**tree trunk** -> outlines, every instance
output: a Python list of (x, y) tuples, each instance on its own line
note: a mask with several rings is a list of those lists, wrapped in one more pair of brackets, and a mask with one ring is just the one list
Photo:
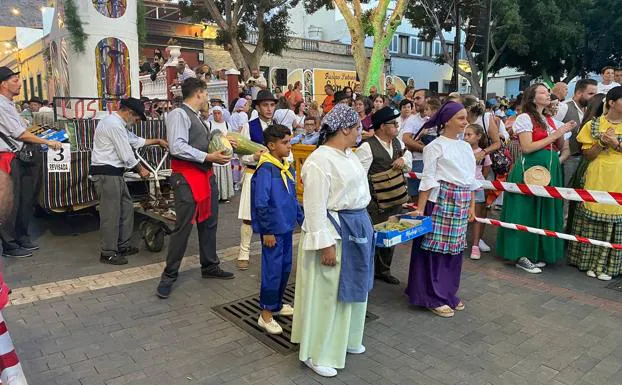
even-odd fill
[(384, 42), (382, 41), (379, 43), (374, 45), (369, 63), (365, 72), (366, 73), (364, 86), (363, 89), (364, 93), (368, 94), (371, 87), (376, 86), (379, 91), (383, 89), (383, 83), (384, 79), (382, 79), (383, 70), (385, 59), (385, 49)]
[(250, 66), (247, 62), (240, 46), (241, 43), (237, 40), (232, 39), (230, 44), (231, 48), (229, 50), (230, 55), (235, 65), (237, 70), (245, 69), (250, 72)]

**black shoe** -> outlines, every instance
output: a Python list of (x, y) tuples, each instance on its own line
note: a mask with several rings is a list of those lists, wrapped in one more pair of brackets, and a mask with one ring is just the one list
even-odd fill
[(35, 251), (40, 249), (39, 245), (31, 241), (25, 241), (21, 242), (18, 242), (21, 248), (30, 251)]
[(158, 286), (157, 289), (156, 294), (159, 298), (164, 299), (168, 298), (171, 292), (172, 292), (172, 288), (173, 284), (169, 282), (161, 281)]
[(128, 263), (128, 261), (125, 257), (118, 254), (114, 255), (108, 256), (101, 255), (100, 260), (101, 263), (109, 264), (114, 265), (124, 265)]
[(202, 272), (202, 278), (207, 278), (224, 279), (226, 280), (234, 278), (234, 274), (223, 270), (219, 267), (218, 266), (207, 272)]
[(18, 248), (3, 250), (3, 255), (4, 257), (17, 258), (25, 258), (30, 257), (34, 254), (30, 251), (21, 247)]
[(400, 283), (399, 279), (398, 279), (390, 274), (391, 273), (385, 272), (387, 273), (377, 273), (375, 274), (375, 278), (383, 281), (389, 284), (393, 285), (397, 285)]
[(125, 257), (137, 254), (139, 251), (140, 250), (136, 247), (132, 246), (125, 248), (119, 250), (118, 255), (121, 256)]

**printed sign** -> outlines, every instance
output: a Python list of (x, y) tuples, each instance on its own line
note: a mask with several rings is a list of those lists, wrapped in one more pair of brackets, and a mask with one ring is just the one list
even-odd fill
[(68, 144), (62, 144), (62, 146), (59, 150), (55, 150), (51, 148), (48, 148), (47, 161), (48, 169), (48, 173), (70, 173), (71, 155), (71, 151), (70, 146), (72, 145)]
[(354, 89), (357, 82), (355, 71), (332, 70), (328, 69), (313, 69), (313, 83), (314, 93), (313, 91), (314, 100), (321, 104), (326, 97), (327, 96), (324, 89), (326, 85), (332, 85), (335, 92), (342, 90), (344, 87), (348, 86)]

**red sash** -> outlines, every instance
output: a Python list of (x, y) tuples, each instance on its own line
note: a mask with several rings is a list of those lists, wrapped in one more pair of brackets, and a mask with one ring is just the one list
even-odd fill
[(208, 219), (211, 215), (211, 188), (210, 179), (214, 174), (212, 169), (206, 170), (201, 169), (194, 163), (176, 159), (171, 159), (172, 172), (181, 174), (185, 179), (189, 185), (194, 199), (196, 203), (196, 208), (192, 223), (200, 223)]
[(0, 170), (4, 171), (8, 174), (10, 174), (11, 170), (11, 163), (14, 158), (15, 158), (15, 154), (12, 152), (0, 152)]

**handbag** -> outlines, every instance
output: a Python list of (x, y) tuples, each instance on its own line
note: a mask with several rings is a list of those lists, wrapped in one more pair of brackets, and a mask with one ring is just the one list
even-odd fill
[(544, 186), (548, 186), (551, 181), (551, 175), (550, 170), (552, 166), (553, 151), (550, 150), (551, 157), (548, 170), (546, 167), (537, 165), (538, 166), (533, 166), (526, 170), (524, 165), (525, 163), (525, 159), (523, 156), (522, 161), (523, 175), (524, 183), (529, 185)]
[(402, 170), (391, 169), (386, 171), (374, 174), (369, 176), (369, 180), (371, 185), (371, 189), (375, 200), (379, 208), (384, 209), (393, 207), (408, 202), (408, 194), (405, 179)]
[(17, 159), (24, 163), (29, 164), (35, 163), (35, 154), (38, 150), (38, 145), (34, 145), (29, 143), (23, 143), (22, 147), (19, 151), (13, 143), (4, 133), (0, 132), (0, 137), (8, 146), (15, 155)]
[[(493, 152), (489, 154), (492, 162), (492, 166), (491, 167), (495, 175), (503, 175), (509, 173), (512, 163), (512, 157), (511, 153), (509, 149), (503, 141), (501, 141), (501, 147)], [(488, 144), (491, 145), (492, 141), (488, 133), (486, 126), (485, 114), (482, 118), (483, 126), (485, 135), (488, 139)]]

